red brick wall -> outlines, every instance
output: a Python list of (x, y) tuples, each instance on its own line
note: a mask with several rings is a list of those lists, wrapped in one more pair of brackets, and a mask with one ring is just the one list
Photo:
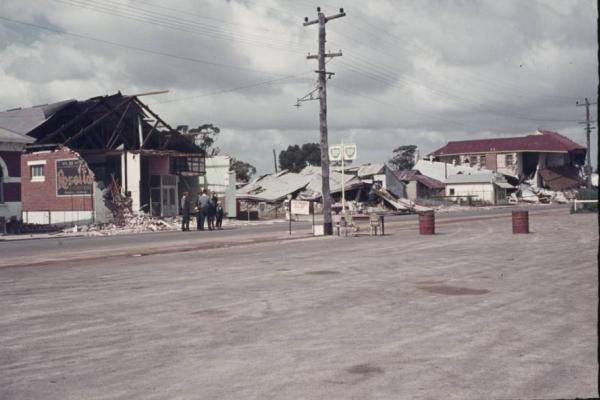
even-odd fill
[[(29, 154), (23, 154), (21, 158), (21, 169), (22, 173), (21, 180), (22, 206), (22, 211), (93, 211), (93, 200), (92, 195), (80, 196), (57, 196), (56, 167), (56, 160), (71, 159), (77, 158), (76, 154), (67, 149), (63, 149), (49, 152), (41, 152)], [(30, 170), (27, 161), (47, 160), (44, 168), (45, 182), (31, 182)]]

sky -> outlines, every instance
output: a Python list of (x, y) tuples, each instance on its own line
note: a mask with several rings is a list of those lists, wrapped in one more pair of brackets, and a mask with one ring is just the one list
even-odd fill
[[(596, 1), (590, 0), (391, 0), (353, 1), (334, 0), (170, 0), (0, 0), (0, 110), (117, 93), (134, 94), (169, 89), (169, 93), (141, 98), (171, 126), (213, 124), (222, 129), (216, 142), (221, 152), (254, 165), (260, 174), (274, 172), (273, 149), (278, 153), (289, 145), (319, 141), (319, 101), (307, 101), (295, 108), (296, 100), (316, 89), (317, 63), (305, 57), (318, 51), (318, 25), (303, 26), (304, 17), (316, 19), (318, 5), (326, 15), (335, 15), (342, 6), (347, 16), (327, 22), (327, 50), (344, 54), (328, 60), (327, 70), (335, 73), (327, 83), (329, 143), (357, 143), (359, 164), (387, 162), (398, 145), (417, 144), (421, 158), (449, 141), (525, 135), (540, 129), (556, 131), (585, 146), (585, 107), (575, 106), (586, 98), (595, 103), (598, 84)], [(596, 160), (597, 130), (592, 131), (592, 159)], [(596, 121), (596, 105), (591, 108), (592, 120)]]

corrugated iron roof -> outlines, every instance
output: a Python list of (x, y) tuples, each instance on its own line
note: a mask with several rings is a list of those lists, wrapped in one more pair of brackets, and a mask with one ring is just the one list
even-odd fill
[(418, 160), (413, 169), (419, 171), (421, 174), (437, 180), (443, 182), (447, 176), (454, 175), (461, 173), (466, 174), (473, 174), (485, 172), (486, 173), (492, 173), (492, 171), (483, 168), (479, 169), (463, 165), (454, 165), (446, 163), (426, 160)]
[(443, 147), (431, 153), (434, 156), (490, 153), (501, 152), (560, 152), (565, 153), (573, 151), (585, 151), (585, 147), (578, 144), (558, 133), (550, 131), (539, 130), (535, 133), (522, 137), (517, 137), (486, 139), (469, 140), (463, 141), (452, 141)]
[(419, 170), (413, 169), (412, 170), (394, 171), (394, 173), (399, 180), (408, 181), (416, 181), (427, 187), (431, 189), (443, 189), (445, 186), (445, 184), (439, 180), (423, 175)]

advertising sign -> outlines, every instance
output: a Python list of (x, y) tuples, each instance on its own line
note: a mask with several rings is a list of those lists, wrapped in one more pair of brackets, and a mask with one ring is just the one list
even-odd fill
[(342, 157), (343, 155), (344, 161), (348, 161), (355, 160), (357, 156), (357, 148), (356, 144), (344, 144), (340, 145), (333, 145), (329, 147), (329, 157), (331, 161), (342, 161)]
[(68, 160), (56, 160), (56, 168), (57, 196), (86, 195), (91, 195), (93, 192), (93, 186), (94, 180), (90, 172), (85, 163), (78, 159), (72, 159)]
[(295, 200), (291, 200), (291, 212), (292, 214), (303, 215), (310, 215), (310, 201)]
[(340, 145), (334, 145), (329, 147), (329, 159), (332, 161), (341, 161), (342, 151), (342, 150)]

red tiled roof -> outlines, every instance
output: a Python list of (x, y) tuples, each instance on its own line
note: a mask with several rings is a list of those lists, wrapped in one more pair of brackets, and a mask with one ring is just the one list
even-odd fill
[(551, 190), (559, 191), (577, 188), (582, 184), (582, 182), (579, 176), (579, 170), (574, 167), (555, 167), (551, 168), (549, 167), (540, 169), (539, 172), (543, 180), (544, 185)]
[(558, 152), (567, 153), (573, 151), (585, 151), (586, 148), (555, 132), (541, 130), (536, 133), (521, 137), (498, 138), (461, 141), (451, 141), (445, 146), (431, 153), (432, 156), (473, 154), (503, 152)]

